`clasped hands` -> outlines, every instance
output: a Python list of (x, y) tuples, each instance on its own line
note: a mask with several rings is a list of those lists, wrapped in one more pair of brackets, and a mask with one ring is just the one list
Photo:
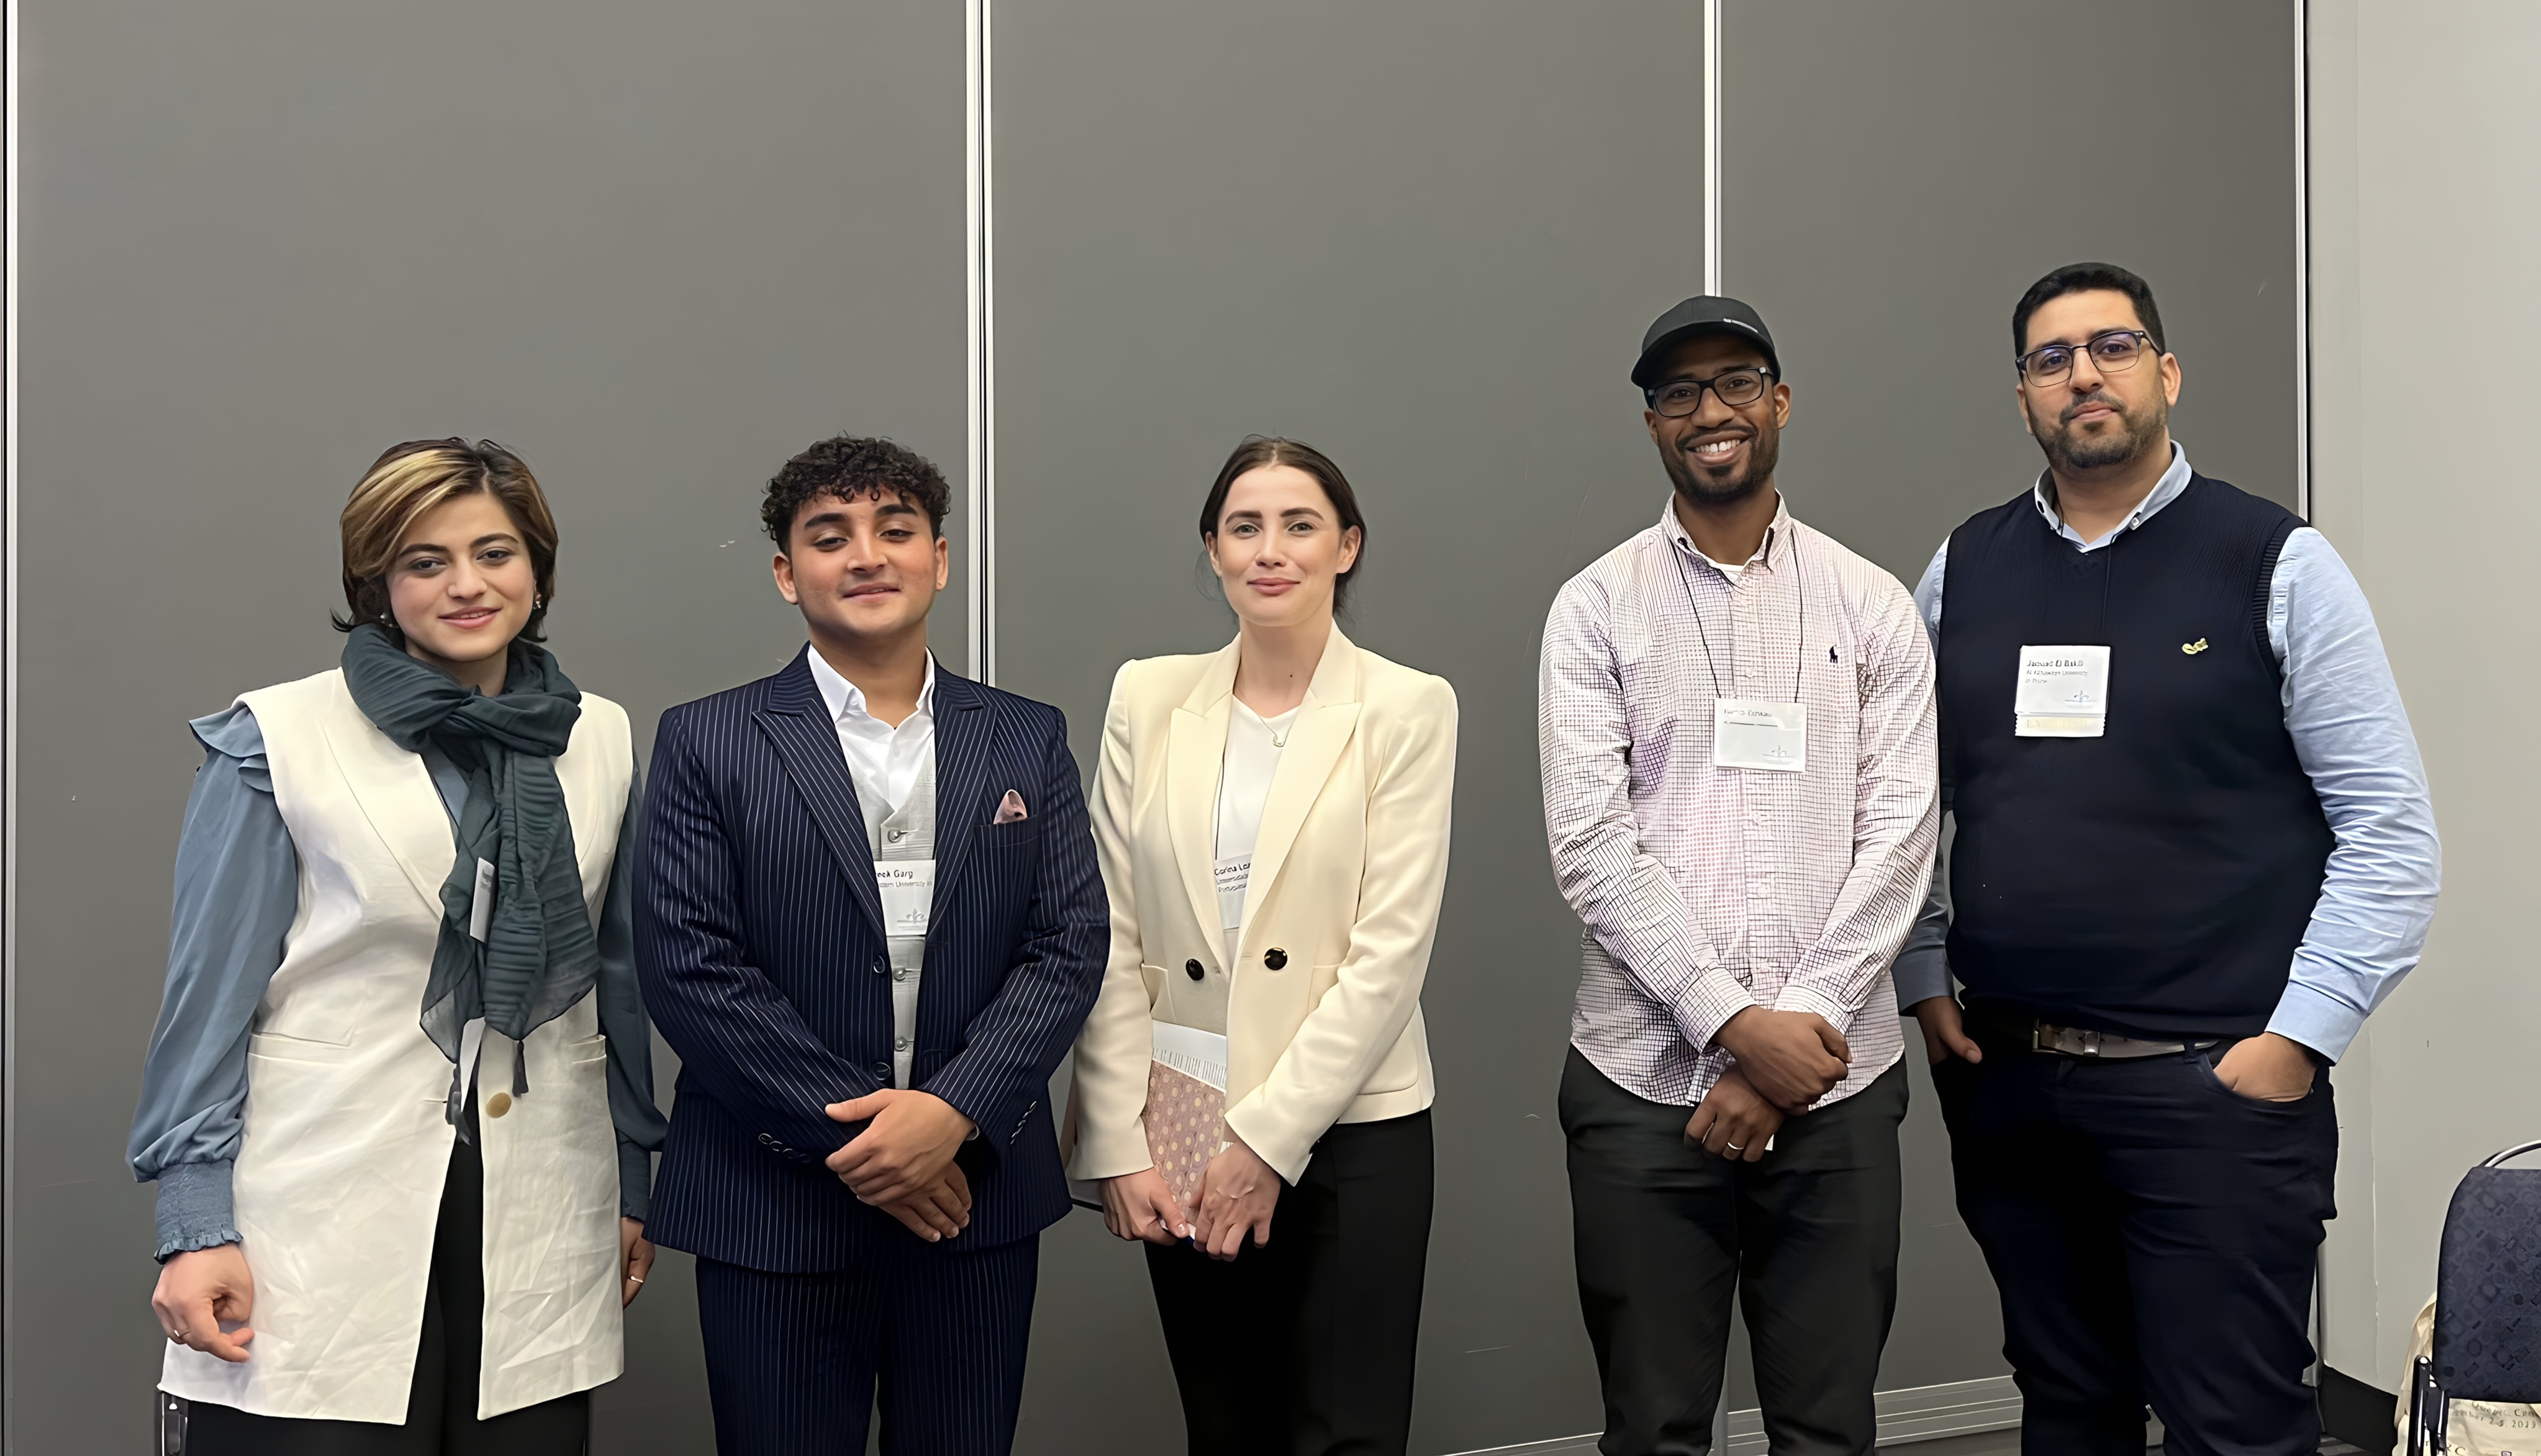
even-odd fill
[(1800, 1113), (1840, 1083), (1848, 1073), (1851, 1055), (1846, 1038), (1820, 1015), (1751, 1006), (1737, 1013), (1714, 1033), (1713, 1044), (1732, 1054), (1736, 1063), (1720, 1077), (1687, 1122), (1686, 1140), (1725, 1158), (1755, 1162), (1787, 1117)]
[(1255, 1246), (1267, 1245), (1278, 1196), (1284, 1185), (1279, 1175), (1241, 1139), (1231, 1134), (1228, 1146), (1213, 1156), (1203, 1171), (1198, 1210), (1187, 1210), (1178, 1202), (1159, 1172), (1153, 1167), (1102, 1180), (1106, 1227), (1119, 1238), (1170, 1246), (1188, 1237), (1199, 1251), (1221, 1261), (1235, 1260), (1249, 1234)]
[(828, 1116), (838, 1123), (868, 1125), (824, 1163), (863, 1202), (888, 1212), (929, 1244), (957, 1236), (968, 1225), (973, 1201), (966, 1175), (953, 1159), (976, 1127), (970, 1119), (933, 1094), (917, 1090), (887, 1088), (825, 1108)]

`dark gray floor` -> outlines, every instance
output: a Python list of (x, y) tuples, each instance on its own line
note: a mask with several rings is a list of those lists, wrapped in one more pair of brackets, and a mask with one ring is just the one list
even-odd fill
[[(1998, 1431), (1978, 1433), (1880, 1449), (1880, 1456), (2019, 1456), (2019, 1434), (2017, 1428)], [(2326, 1440), (2320, 1448), (2322, 1456), (2362, 1456), (2357, 1447), (2333, 1440)]]

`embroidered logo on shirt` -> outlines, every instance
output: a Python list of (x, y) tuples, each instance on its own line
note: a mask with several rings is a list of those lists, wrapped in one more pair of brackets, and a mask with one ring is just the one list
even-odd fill
[(2193, 656), (2207, 651), (2209, 647), (2208, 640), (2202, 637), (2193, 642), (2183, 644), (2181, 649), (2184, 654)]

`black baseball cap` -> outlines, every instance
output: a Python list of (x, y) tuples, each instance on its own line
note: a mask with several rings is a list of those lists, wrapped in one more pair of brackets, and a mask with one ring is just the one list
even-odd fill
[(1777, 381), (1782, 377), (1772, 334), (1758, 314), (1748, 305), (1733, 298), (1706, 295), (1686, 299), (1656, 320), (1645, 332), (1641, 350), (1632, 372), (1633, 383), (1646, 391), (1654, 387), (1669, 352), (1681, 341), (1704, 333), (1726, 332), (1744, 337), (1760, 346)]

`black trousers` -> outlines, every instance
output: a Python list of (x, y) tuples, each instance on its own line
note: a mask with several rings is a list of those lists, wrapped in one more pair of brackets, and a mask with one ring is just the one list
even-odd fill
[(2165, 1423), (2164, 1451), (2180, 1456), (2289, 1456), (2318, 1449), (2320, 1421), (2302, 1374), (2313, 1358), (2307, 1323), (2317, 1251), (2331, 1215), (2338, 1128), (2325, 1068), (2305, 1099), (2284, 1104), (2247, 1100), (2221, 1085), (2212, 1067), (2228, 1048), (2106, 1063), (2035, 1052), (1971, 1020), (1984, 1061), (1945, 1060), (1932, 1069), (1952, 1142), (1958, 1208), (1986, 1256), (2001, 1299), (2007, 1353), (2024, 1399), (2023, 1451), (2038, 1456), (2135, 1456), (2142, 1450), (2146, 1402)]
[(695, 1282), (719, 1456), (863, 1456), (878, 1386), (884, 1456), (1004, 1456), (1011, 1446), (1021, 1399), (1038, 1268), (1038, 1236), (976, 1251), (926, 1245), (910, 1234), (883, 1245), (880, 1256), (838, 1273), (781, 1274), (699, 1259)]
[(1746, 1316), (1767, 1433), (1776, 1456), (1868, 1456), (1876, 1439), (1873, 1386), (1895, 1306), (1902, 1187), (1898, 1134), (1909, 1097), (1902, 1063), (1843, 1102), (1784, 1121), (1765, 1158), (1753, 1163), (1723, 1159), (1684, 1140), (1692, 1108), (1648, 1102), (1615, 1084), (1572, 1049), (1558, 1095), (1573, 1204), (1575, 1256), (1582, 1310), (1599, 1369), (1606, 1410), (1603, 1456), (1699, 1456), (1711, 1450), (1711, 1424), (1720, 1400), (1733, 1292)]
[(1407, 1446), (1412, 1415), (1414, 1367), (1434, 1193), (1431, 1115), (1425, 1110), (1405, 1118), (1334, 1126), (1316, 1145), (1300, 1183), (1280, 1191), (1267, 1245), (1247, 1244), (1233, 1261), (1219, 1262), (1186, 1246), (1146, 1246), (1147, 1264), (1186, 1419), (1190, 1456), (1401, 1456)]
[(395, 1426), (361, 1421), (265, 1417), (197, 1401), (186, 1412), (185, 1456), (582, 1456), (589, 1435), (589, 1392), (578, 1392), (484, 1420), (476, 1420), (482, 1342), (483, 1168), (478, 1147), (462, 1139), (455, 1143), (438, 1215), (417, 1355), (404, 1424)]

